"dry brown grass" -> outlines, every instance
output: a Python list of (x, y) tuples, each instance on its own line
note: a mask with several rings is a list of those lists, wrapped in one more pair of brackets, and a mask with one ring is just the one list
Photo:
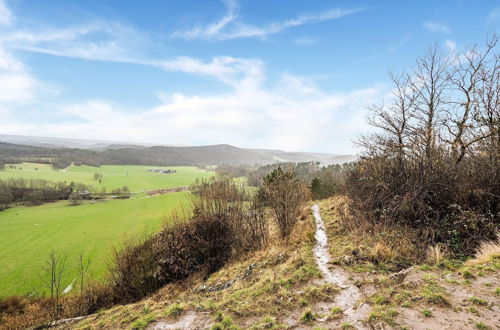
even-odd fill
[(427, 250), (427, 258), (426, 260), (428, 264), (433, 265), (438, 265), (442, 263), (446, 257), (447, 255), (446, 249), (444, 248), (439, 244), (434, 244), (436, 245), (429, 246)]
[(396, 255), (396, 251), (393, 250), (387, 243), (383, 242), (377, 242), (371, 249), (371, 256), (373, 260), (377, 260), (379, 262), (387, 262), (395, 259)]
[(368, 266), (360, 268), (373, 269), (373, 266), (380, 268), (392, 270), (398, 270), (418, 261), (421, 255), (417, 242), (415, 231), (407, 226), (370, 222), (352, 208), (352, 202), (347, 196), (337, 196), (321, 202), (323, 215), (328, 231), (330, 243), (330, 252), (334, 260), (342, 264), (356, 264), (356, 267), (363, 265)]
[(466, 265), (475, 265), (487, 263), (492, 261), (495, 259), (500, 259), (500, 232), (497, 232), (496, 236), (496, 240), (490, 241), (482, 242), (476, 252), (474, 259), (467, 261)]

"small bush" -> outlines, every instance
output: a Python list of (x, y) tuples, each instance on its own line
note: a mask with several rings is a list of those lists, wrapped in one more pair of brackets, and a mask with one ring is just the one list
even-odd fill
[(423, 288), (421, 293), (425, 300), (426, 302), (445, 307), (447, 307), (451, 305), (448, 300), (444, 295), (444, 289), (434, 284), (429, 284)]
[(488, 304), (489, 303), (485, 300), (481, 298), (477, 297), (473, 297), (468, 300), (475, 305), (482, 306), (487, 306)]
[(213, 325), (212, 324), (211, 330), (236, 330), (240, 328), (238, 326), (234, 324), (234, 322), (231, 317), (227, 316), (224, 316), (222, 320), (220, 322)]
[(486, 325), (485, 323), (481, 322), (477, 322), (476, 324), (475, 322), (475, 327), (480, 330), (486, 330), (491, 329), (491, 327)]
[(337, 306), (335, 308), (334, 306), (331, 310), (331, 313), (334, 315), (342, 314), (343, 312), (342, 308), (341, 308)]
[(316, 321), (317, 317), (315, 313), (314, 313), (309, 309), (305, 311), (301, 317), (300, 320), (302, 323), (311, 323), (315, 321)]
[(179, 316), (184, 312), (184, 308), (179, 304), (178, 303), (174, 303), (167, 308), (165, 312), (165, 316), (175, 318)]
[(296, 177), (295, 173), (291, 171), (284, 171), (279, 167), (264, 178), (263, 188), (260, 191), (261, 198), (271, 207), (280, 232), (280, 236), (287, 240), (296, 222), (305, 203), (310, 199), (309, 191), (306, 185)]

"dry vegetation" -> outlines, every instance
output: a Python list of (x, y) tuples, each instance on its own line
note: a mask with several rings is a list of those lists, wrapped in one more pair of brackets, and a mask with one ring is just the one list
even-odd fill
[(371, 124), (380, 131), (359, 141), (365, 152), (347, 180), (347, 190), (366, 221), (413, 227), (421, 240), (429, 244), (444, 243), (452, 253), (463, 256), (471, 254), (482, 239), (493, 239), (500, 225), (500, 57), (498, 51), (497, 36), (492, 36), (484, 46), (475, 46), (453, 54), (443, 53), (436, 47), (429, 49), (408, 72), (390, 75), (394, 86), (392, 102), (386, 105), (372, 107)]
[[(165, 228), (157, 234), (140, 241), (129, 239), (120, 250), (115, 253), (114, 262), (109, 271), (108, 280), (104, 283), (91, 282), (82, 288), (79, 296), (61, 297), (60, 287), (56, 287), (56, 293), (49, 298), (26, 299), (21, 303), (17, 303), (14, 298), (2, 301), (7, 307), (0, 310), (0, 319), (5, 328), (19, 328), (42, 325), (50, 320), (89, 314), (119, 304), (130, 303), (146, 297), (167, 284), (184, 280), (193, 276), (206, 277), (219, 269), (231, 260), (235, 260), (266, 245), (269, 233), (269, 227), (261, 197), (266, 196), (271, 205), (271, 210), (289, 204), (287, 195), (269, 193), (273, 184), (294, 191), (293, 207), (278, 212), (283, 218), (275, 217), (276, 223), (280, 229), (287, 228), (286, 232), (280, 231), (279, 240), (289, 240), (295, 222), (290, 220), (297, 217), (308, 197), (307, 191), (291, 172), (282, 172), (280, 168), (278, 175), (281, 179), (275, 182), (271, 180), (266, 184), (267, 191), (256, 194), (227, 178), (218, 178), (200, 182), (194, 192), (192, 200), (192, 213), (183, 216), (173, 215)], [(52, 284), (60, 283), (63, 261), (54, 257), (51, 264), (56, 270), (50, 278)], [(10, 301), (17, 307), (12, 309)], [(30, 312), (30, 318), (25, 317)]]

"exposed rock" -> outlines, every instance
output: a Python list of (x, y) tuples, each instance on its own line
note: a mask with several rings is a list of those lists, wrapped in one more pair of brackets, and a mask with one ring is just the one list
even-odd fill
[(408, 274), (413, 270), (413, 266), (409, 267), (400, 271), (389, 276), (389, 280), (390, 279), (397, 283), (402, 283)]

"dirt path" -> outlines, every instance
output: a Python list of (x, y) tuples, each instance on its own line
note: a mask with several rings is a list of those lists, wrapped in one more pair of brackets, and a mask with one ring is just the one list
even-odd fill
[(330, 267), (330, 255), (328, 251), (328, 241), (325, 226), (320, 214), (320, 207), (316, 204), (312, 208), (316, 224), (316, 230), (315, 237), (317, 242), (314, 248), (314, 254), (318, 268), (323, 274), (325, 280), (342, 288), (335, 300), (336, 306), (341, 307), (348, 322), (360, 329), (367, 328), (360, 322), (366, 318), (371, 308), (365, 303), (358, 306), (358, 302), (364, 297), (359, 288), (352, 283), (349, 279), (349, 275), (346, 271), (339, 267)]

